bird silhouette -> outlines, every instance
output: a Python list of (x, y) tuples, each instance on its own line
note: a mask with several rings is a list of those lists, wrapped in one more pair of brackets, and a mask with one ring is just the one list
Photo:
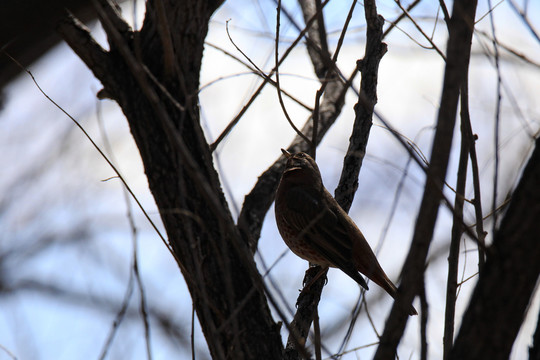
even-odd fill
[[(314, 159), (304, 152), (293, 154), (281, 149), (287, 160), (276, 195), (275, 215), (278, 229), (287, 246), (298, 256), (312, 263), (325, 267), (337, 267), (367, 290), (368, 286), (359, 272), (365, 275), (382, 288), (395, 299), (398, 289), (386, 275), (365, 238), (354, 222), (326, 189), (323, 184), (320, 172)], [(412, 305), (408, 311), (409, 315), (418, 315), (416, 310)]]

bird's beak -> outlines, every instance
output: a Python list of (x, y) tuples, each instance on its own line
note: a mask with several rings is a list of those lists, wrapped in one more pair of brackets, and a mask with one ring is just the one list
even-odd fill
[(284, 154), (287, 159), (291, 158), (292, 156), (293, 155), (286, 150), (282, 148), (281, 149), (282, 153)]

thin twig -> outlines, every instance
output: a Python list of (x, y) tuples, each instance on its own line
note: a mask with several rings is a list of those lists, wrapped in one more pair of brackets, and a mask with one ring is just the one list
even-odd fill
[(140, 202), (119, 171), (116, 167), (95, 142), (80, 123), (71, 115), (59, 105), (51, 98), (47, 94), (40, 86), (34, 76), (28, 69), (24, 67), (15, 59), (5, 52), (6, 55), (18, 66), (29, 75), (36, 86), (43, 96), (70, 119), (81, 131), (84, 135), (116, 174), (128, 191), (140, 209), (162, 241), (174, 258), (179, 264), (179, 259), (177, 258), (169, 244), (165, 238), (161, 233)]
[(298, 129), (290, 117), (284, 103), (280, 88), (279, 65), (279, 40), (280, 24), (281, 4), (281, 0), (278, 0), (278, 4), (276, 16), (276, 26), (275, 49), (275, 70), (276, 86), (279, 102), (283, 112), (289, 124), (297, 134), (299, 136), (308, 144), (313, 147), (311, 140), (304, 134)]
[[(475, 143), (476, 137), (472, 132), (472, 127), (467, 106), (466, 111), (462, 111), (461, 117), (462, 121), (462, 141), (467, 141), (471, 163), (474, 197), (472, 201), (475, 210), (476, 224), (475, 223), (478, 247), (479, 271), (482, 271), (485, 261), (485, 242), (486, 232), (484, 231), (483, 220), (483, 214), (481, 198), (480, 179)], [(461, 102), (468, 105), (468, 90), (465, 86), (462, 90)]]
[[(254, 102), (257, 97), (268, 82), (269, 77), (273, 75), (276, 69), (272, 69), (256, 91), (252, 95), (247, 103), (235, 117), (231, 120), (227, 126), (218, 137), (210, 146), (210, 150), (214, 151), (222, 140), (226, 137)], [(278, 64), (280, 66), (304, 36), (308, 29), (311, 24), (316, 20), (316, 16), (312, 17), (303, 30), (299, 33), (297, 37), (287, 49), (282, 56)], [(322, 9), (327, 3), (328, 5), (329, 0), (325, 0), (322, 4)]]
[(459, 255), (459, 246), (463, 232), (463, 217), (464, 197), (467, 175), (467, 171), (470, 148), (465, 122), (469, 120), (468, 101), (467, 82), (465, 81), (462, 87), (461, 96), (461, 116), (462, 120), (461, 131), (461, 145), (459, 162), (457, 176), (456, 193), (454, 203), (455, 214), (454, 212), (450, 248), (448, 258), (448, 270), (446, 292), (446, 307), (444, 325), (443, 348), (443, 359), (448, 359), (453, 344), (455, 316), (456, 297)]
[(433, 41), (423, 30), (418, 24), (412, 17), (406, 9), (402, 6), (400, 1), (399, 0), (395, 0), (395, 1), (398, 6), (402, 11), (409, 19), (417, 29), (431, 45), (434, 50), (446, 61), (446, 57), (444, 54)]
[(509, 0), (509, 3), (512, 8), (522, 19), (526, 26), (537, 41), (538, 42), (540, 43), (540, 35), (536, 30), (532, 24), (527, 16), (526, 11), (523, 11), (519, 9), (514, 0)]
[[(375, 333), (379, 335), (375, 327), (370, 315), (367, 307), (367, 303), (365, 299), (365, 294), (366, 290), (363, 288), (361, 288), (357, 301), (351, 312), (351, 316), (347, 330), (338, 350), (338, 354), (343, 352), (345, 348), (348, 344), (352, 336), (353, 330), (359, 315), (362, 309), (362, 305), (364, 305), (365, 311), (368, 317), (368, 319)], [(369, 279), (367, 279), (366, 283), (369, 284)]]
[(133, 293), (134, 285), (134, 273), (130, 270), (130, 274), (127, 287), (123, 299), (123, 301), (117, 313), (110, 330), (108, 334), (102, 349), (100, 353), (99, 359), (103, 360), (106, 358), (111, 347), (115, 336), (125, 316), (127, 310), (129, 306), (129, 302)]
[[(383, 33), (383, 38), (385, 38), (401, 20), (403, 20), (406, 16), (405, 12), (403, 12), (393, 21), (387, 21), (391, 24), (390, 25)], [(419, 4), (421, 0), (416, 0), (407, 6), (407, 11), (411, 11), (415, 6)]]
[[(501, 95), (501, 73), (499, 61), (499, 53), (493, 16), (493, 12), (491, 10), (489, 14), (492, 36), (492, 44), (494, 48), (494, 57), (497, 76), (496, 101), (494, 136), (494, 170), (493, 179), (492, 202), (492, 211), (493, 215), (492, 224), (492, 234), (494, 234), (497, 227), (497, 223), (498, 213), (496, 212), (497, 204), (498, 187), (499, 179), (499, 158), (500, 116), (501, 116), (500, 112), (502, 96)], [(492, 5), (491, 0), (488, 0), (488, 8), (492, 10)]]
[[(205, 42), (205, 46), (206, 45), (215, 49), (230, 57), (240, 63), (246, 67), (250, 70), (249, 74), (255, 74), (268, 81), (271, 85), (276, 86), (276, 82), (264, 73), (262, 73), (237, 57), (226, 50), (214, 44), (209, 42)], [(281, 89), (282, 93), (286, 96), (309, 112), (313, 112), (313, 109), (285, 90)], [(234, 75), (230, 75), (226, 77), (221, 77), (204, 85), (200, 87), (199, 92), (218, 80), (222, 80), (228, 77), (233, 77), (239, 74)]]
[[(146, 301), (146, 297), (143, 284), (140, 275), (138, 263), (138, 243), (137, 230), (130, 200), (130, 196), (125, 186), (122, 186), (122, 190), (124, 201), (126, 205), (126, 214), (131, 231), (132, 249), (132, 261), (129, 281), (128, 290), (131, 285), (131, 291), (127, 291), (125, 297), (124, 302), (127, 307), (133, 291), (133, 280), (135, 279), (139, 288), (140, 306), (140, 312), (142, 316), (143, 324), (145, 331), (145, 339), (147, 354), (147, 358), (151, 360), (152, 358), (149, 321), (148, 320), (148, 311)], [(97, 103), (97, 118), (98, 124), (103, 141), (105, 150), (113, 163), (117, 163), (113, 150), (106, 132), (101, 113), (101, 108), (99, 100)], [(115, 320), (113, 329), (118, 329), (117, 320)], [(125, 313), (126, 309), (120, 309)], [(113, 336), (109, 335), (111, 341)], [(117, 316), (117, 319), (122, 319)], [(101, 353), (106, 355), (106, 352)]]
[[(536, 68), (540, 68), (540, 62), (538, 62), (528, 57), (524, 54), (513, 48), (509, 45), (502, 43), (499, 39), (497, 42), (499, 48), (506, 50), (509, 53), (521, 60), (527, 64), (532, 66)], [(484, 31), (477, 29), (476, 28), (475, 33), (482, 35), (482, 36), (487, 38), (492, 41), (494, 40), (489, 36), (489, 34)]]
[[(315, 106), (313, 114), (313, 128), (311, 148), (314, 159), (316, 155), (316, 149), (315, 142), (317, 138), (320, 103), (321, 98), (327, 87), (330, 81), (334, 79), (336, 74), (333, 69), (337, 67), (337, 59), (345, 38), (356, 4), (356, 0), (353, 0), (338, 40), (337, 46), (331, 60), (332, 69), (328, 71), (324, 77), (320, 88), (316, 93), (316, 97)], [(323, 24), (318, 24), (319, 33), (326, 34)], [(324, 50), (322, 46), (320, 50)]]

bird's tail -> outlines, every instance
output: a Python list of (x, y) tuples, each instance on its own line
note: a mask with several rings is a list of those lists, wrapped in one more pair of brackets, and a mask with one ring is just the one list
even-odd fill
[[(377, 272), (371, 276), (369, 276), (370, 279), (380, 286), (390, 295), (395, 299), (397, 294), (397, 288), (381, 269), (381, 272)], [(408, 311), (409, 316), (418, 315), (417, 310), (411, 305)]]
[[(351, 236), (358, 240), (353, 243), (353, 261), (355, 266), (358, 271), (365, 275), (374, 282), (381, 287), (391, 296), (395, 299), (397, 294), (397, 288), (388, 277), (380, 265), (376, 257), (363, 235), (355, 225), (350, 231), (352, 235)], [(408, 311), (409, 315), (416, 315), (418, 314), (415, 308), (411, 305)]]

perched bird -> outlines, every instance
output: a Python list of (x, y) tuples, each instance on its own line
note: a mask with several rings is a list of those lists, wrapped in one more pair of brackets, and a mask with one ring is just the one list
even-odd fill
[[(376, 257), (365, 238), (354, 222), (325, 188), (317, 165), (313, 158), (302, 152), (292, 154), (282, 149), (283, 154), (288, 158), (276, 195), (275, 212), (278, 229), (287, 246), (298, 256), (312, 263), (325, 267), (337, 267), (366, 289), (368, 289), (366, 282), (359, 272), (363, 274), (380, 286), (390, 295), (395, 298), (397, 289), (382, 269)], [(409, 315), (417, 315), (416, 309), (412, 305), (409, 311)]]

